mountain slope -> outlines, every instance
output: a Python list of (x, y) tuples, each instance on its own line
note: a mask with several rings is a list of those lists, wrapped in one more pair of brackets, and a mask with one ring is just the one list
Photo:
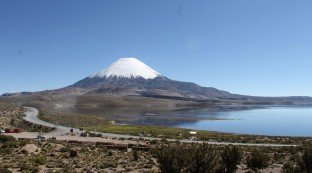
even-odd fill
[(214, 99), (237, 98), (238, 96), (225, 91), (222, 91), (214, 88), (210, 88), (202, 87), (196, 84), (187, 82), (175, 81), (160, 75), (161, 74), (146, 65), (142, 62), (134, 58), (122, 58), (117, 61), (107, 68), (76, 83), (68, 87), (71, 88), (80, 88), (91, 91), (86, 94), (107, 94), (130, 95), (138, 95), (158, 97), (177, 97), (199, 99)]
[(219, 90), (214, 88), (210, 88), (202, 87), (198, 85), (193, 83), (183, 82), (171, 80), (165, 77), (160, 76), (153, 79), (145, 79), (141, 77), (135, 78), (122, 78), (118, 77), (102, 78), (86, 78), (78, 82), (70, 87), (79, 88), (89, 89), (93, 90), (87, 94), (109, 94), (132, 95), (157, 96), (184, 97), (187, 98), (209, 99), (224, 98), (232, 98), (237, 96), (228, 92)]

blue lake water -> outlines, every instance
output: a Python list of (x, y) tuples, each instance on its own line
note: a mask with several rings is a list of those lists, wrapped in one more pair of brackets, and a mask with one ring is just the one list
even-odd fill
[[(228, 132), (248, 134), (266, 135), (277, 136), (312, 136), (312, 107), (272, 107), (270, 108), (256, 109), (236, 111), (215, 112), (203, 111), (193, 111), (191, 116), (196, 116), (202, 118), (196, 121), (188, 122), (180, 122), (173, 126), (184, 128), (200, 130), (208, 130), (213, 131)], [(209, 118), (215, 118), (226, 119), (224, 120), (209, 120)]]

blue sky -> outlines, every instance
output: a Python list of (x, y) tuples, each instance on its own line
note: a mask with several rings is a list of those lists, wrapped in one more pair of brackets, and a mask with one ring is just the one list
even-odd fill
[(293, 1), (287, 0), (178, 0), (95, 0), (91, 1), (73, 0), (30, 0), (24, 1), (16, 0), (0, 1), (0, 93), (23, 91), (34, 91), (64, 87), (104, 68), (121, 57), (136, 57), (162, 74), (172, 79), (195, 82), (203, 86), (210, 86), (236, 93), (265, 96), (312, 95), (312, 31), (312, 1), (308, 0)]

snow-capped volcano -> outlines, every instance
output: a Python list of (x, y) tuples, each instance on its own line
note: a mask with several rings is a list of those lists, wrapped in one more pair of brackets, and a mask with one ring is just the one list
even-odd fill
[(69, 86), (54, 90), (48, 90), (39, 92), (29, 93), (29, 95), (35, 94), (48, 95), (106, 95), (104, 94), (113, 95), (132, 95), (160, 98), (197, 99), (201, 100), (206, 99), (211, 99), (240, 98), (241, 96), (232, 94), (228, 92), (209, 87), (202, 87), (194, 83), (177, 81), (167, 78), (135, 58), (121, 58), (102, 71), (81, 80)]
[(262, 103), (266, 105), (273, 103), (278, 103), (283, 105), (288, 104), (292, 104), (293, 102), (302, 103), (307, 103), (311, 104), (312, 98), (310, 97), (287, 97), (281, 98), (257, 97), (233, 94), (225, 91), (210, 87), (202, 87), (194, 83), (178, 81), (167, 78), (135, 58), (121, 58), (102, 71), (81, 80), (69, 86), (59, 89), (36, 92), (8, 93), (2, 96), (18, 96), (41, 95), (73, 95), (77, 96), (84, 95), (92, 96), (96, 95), (137, 96), (149, 97), (166, 99), (191, 100), (205, 101), (209, 100), (209, 104), (220, 102), (217, 100), (226, 100), (231, 101), (235, 100), (250, 101), (251, 104), (255, 104)]
[[(275, 104), (279, 105), (298, 104), (312, 104), (312, 97), (256, 97), (243, 95), (233, 94), (229, 92), (210, 87), (202, 87), (194, 83), (178, 81), (167, 78), (135, 58), (121, 58), (104, 70), (83, 79), (69, 86), (63, 88), (52, 90), (48, 90), (37, 92), (7, 93), (1, 96), (16, 96), (47, 95), (54, 96), (65, 95), (80, 96), (84, 95), (90, 98), (94, 96), (106, 95), (123, 96), (153, 97), (155, 99), (172, 99), (188, 101), (200, 101), (199, 106), (204, 106), (219, 105), (219, 103), (226, 104), (232, 103), (236, 106), (240, 101), (244, 104), (258, 105), (266, 105)], [(109, 108), (114, 107), (115, 101), (112, 101)], [(197, 105), (192, 103), (188, 106), (192, 107)], [(179, 104), (183, 106), (186, 102)], [(160, 105), (166, 102), (159, 102)], [(222, 102), (223, 99), (227, 102)]]
[(212, 88), (205, 88), (193, 83), (183, 82), (172, 80), (162, 75), (148, 66), (142, 62), (135, 58), (121, 58), (102, 71), (83, 79), (68, 87), (65, 87), (68, 89), (83, 90), (87, 92), (87, 94), (106, 94), (129, 95), (156, 96), (154, 97), (166, 97), (197, 98), (201, 99), (214, 98), (223, 98), (233, 96), (230, 93)]
[(141, 77), (145, 79), (153, 79), (161, 75), (156, 71), (137, 59), (132, 57), (129, 58), (122, 58), (118, 60), (105, 69), (95, 74), (90, 76), (90, 78), (98, 77), (99, 78), (121, 77), (122, 78), (136, 78)]

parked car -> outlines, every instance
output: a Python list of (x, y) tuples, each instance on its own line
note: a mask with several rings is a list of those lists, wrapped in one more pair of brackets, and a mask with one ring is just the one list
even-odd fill
[(0, 130), (0, 134), (5, 133), (5, 130)]
[(22, 131), (22, 130), (18, 128), (16, 129), (12, 129), (8, 128), (3, 131), (6, 133), (21, 133)]
[(5, 133), (14, 133), (14, 130), (12, 129), (7, 128), (6, 130), (5, 128)]
[(21, 133), (23, 131), (20, 129), (14, 129), (13, 132), (16, 133)]

